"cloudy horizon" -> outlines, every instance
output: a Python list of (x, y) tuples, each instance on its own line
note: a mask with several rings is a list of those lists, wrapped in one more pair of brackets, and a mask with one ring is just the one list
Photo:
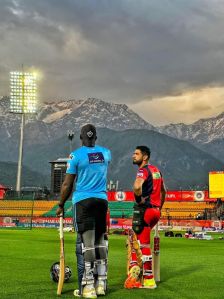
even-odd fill
[(224, 39), (223, 31), (224, 23), (224, 6), (222, 0), (191, 0), (187, 1), (171, 0), (150, 1), (142, 0), (138, 1), (124, 0), (88, 0), (84, 1), (66, 0), (2, 0), (0, 14), (0, 35), (1, 39), (0, 56), (0, 95), (9, 95), (9, 72), (20, 68), (23, 63), (26, 69), (33, 68), (39, 70), (42, 75), (39, 84), (39, 92), (41, 101), (68, 99), (81, 99), (91, 97), (99, 98), (108, 102), (124, 103), (153, 125), (159, 125), (182, 122), (191, 123), (199, 119), (215, 116), (224, 111), (224, 53), (223, 49)]

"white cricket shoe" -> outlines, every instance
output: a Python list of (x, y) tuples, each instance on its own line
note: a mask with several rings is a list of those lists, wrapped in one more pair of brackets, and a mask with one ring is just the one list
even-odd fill
[(104, 281), (100, 280), (101, 281), (97, 281), (96, 286), (96, 294), (100, 296), (105, 296)]
[(82, 293), (82, 297), (92, 299), (97, 298), (96, 290), (95, 289), (93, 285), (93, 284), (89, 285), (84, 286)]
[(79, 291), (79, 289), (75, 289), (74, 292), (74, 296), (77, 297), (81, 297), (81, 295)]

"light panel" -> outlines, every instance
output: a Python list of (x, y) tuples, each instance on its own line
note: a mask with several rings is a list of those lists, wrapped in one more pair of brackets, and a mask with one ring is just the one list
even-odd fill
[(36, 84), (36, 74), (34, 73), (22, 72), (10, 72), (10, 85), (11, 89), (10, 98), (10, 111), (16, 113), (35, 113), (37, 109), (36, 93), (37, 89)]

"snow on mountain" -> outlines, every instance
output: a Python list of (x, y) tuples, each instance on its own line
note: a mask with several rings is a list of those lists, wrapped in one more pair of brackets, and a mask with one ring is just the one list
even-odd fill
[[(67, 134), (67, 130), (78, 130), (83, 125), (87, 123), (93, 123), (98, 127), (107, 128), (115, 130), (136, 129), (148, 129), (157, 131), (175, 138), (189, 141), (195, 144), (204, 144), (212, 142), (217, 139), (224, 139), (224, 113), (212, 118), (204, 119), (199, 120), (191, 125), (187, 125), (182, 123), (176, 124), (172, 124), (155, 128), (130, 109), (127, 105), (110, 103), (94, 98), (90, 98), (85, 100), (74, 100), (46, 103), (40, 106), (36, 115), (26, 117), (26, 139), (33, 143), (45, 143)], [(0, 101), (0, 138), (4, 141), (18, 135), (20, 124), (20, 115), (9, 113), (9, 97), (3, 97)]]
[[(99, 128), (104, 128), (98, 130), (101, 140), (106, 145), (108, 144), (116, 153), (112, 170), (114, 177), (123, 176), (124, 183), (129, 174), (126, 170), (125, 156), (129, 162), (133, 148), (138, 144), (148, 143), (153, 150), (153, 159), (163, 168), (168, 181), (173, 179), (173, 181), (176, 185), (193, 184), (196, 177), (203, 182), (205, 182), (209, 169), (222, 169), (223, 164), (218, 161), (222, 155), (217, 151), (222, 149), (224, 134), (224, 113), (214, 118), (200, 120), (191, 125), (177, 124), (156, 128), (144, 120), (129, 108), (128, 105), (108, 103), (98, 99), (92, 98), (86, 100), (75, 100), (47, 103), (44, 104), (39, 107), (37, 114), (30, 116), (26, 116), (24, 151), (26, 154), (24, 157), (24, 162), (27, 166), (42, 172), (50, 169), (48, 163), (55, 154), (55, 158), (68, 154), (69, 145), (67, 135), (68, 130), (74, 130), (75, 134), (74, 143), (78, 146), (79, 142), (78, 133), (81, 126), (87, 123), (92, 123)], [(21, 116), (9, 112), (9, 98), (5, 97), (0, 100), (0, 139), (1, 141), (0, 152), (1, 161), (17, 161), (18, 157), (18, 146), (21, 120)], [(197, 145), (201, 142), (202, 151), (187, 143), (176, 139), (185, 139)], [(214, 160), (211, 156), (214, 147), (217, 154), (216, 156), (218, 160)], [(175, 139), (159, 134), (156, 130), (164, 134), (177, 138)], [(213, 144), (213, 141), (218, 139), (221, 141)], [(196, 174), (191, 181), (192, 173)], [(140, 135), (138, 129), (143, 129)], [(125, 129), (134, 129), (126, 132)], [(170, 181), (170, 186), (174, 186), (172, 182)], [(208, 155), (203, 152), (208, 150)], [(180, 182), (181, 178), (185, 182)], [(188, 171), (189, 176), (185, 175)]]
[(85, 100), (72, 100), (68, 101), (64, 101), (58, 102), (46, 103), (39, 107), (37, 115), (37, 119), (47, 123), (49, 122), (58, 121), (56, 120), (62, 118), (66, 115), (69, 114), (74, 110), (78, 108), (84, 101)]
[[(113, 130), (138, 129), (154, 129), (154, 127), (140, 117), (130, 109), (129, 109), (127, 105), (110, 103), (94, 98), (90, 98), (86, 100), (74, 100), (46, 103), (39, 107), (37, 114), (32, 116), (28, 115), (26, 117), (25, 134), (26, 143), (31, 144), (44, 144), (66, 135), (68, 130), (79, 130), (81, 126), (87, 123), (92, 123), (98, 127), (106, 127)], [(5, 97), (0, 100), (0, 138), (6, 142), (12, 142), (13, 138), (15, 142), (15, 146), (18, 139), (20, 123), (20, 115), (13, 114), (9, 112), (9, 98)]]
[(205, 119), (201, 119), (197, 121), (192, 124), (188, 125), (182, 123), (176, 124), (172, 124), (164, 126), (157, 127), (156, 130), (162, 133), (170, 136), (175, 138), (189, 141), (193, 143), (205, 144), (213, 141), (217, 139), (224, 139), (224, 112), (215, 117)]
[(59, 119), (63, 118), (66, 115), (70, 114), (73, 111), (70, 109), (63, 109), (65, 110), (55, 112), (50, 114), (43, 119), (43, 122), (47, 123), (51, 123), (58, 120)]
[(20, 117), (19, 115), (10, 113), (9, 110), (10, 105), (8, 97), (2, 97), (4, 98), (0, 99), (0, 140), (4, 142), (13, 136), (20, 126)]

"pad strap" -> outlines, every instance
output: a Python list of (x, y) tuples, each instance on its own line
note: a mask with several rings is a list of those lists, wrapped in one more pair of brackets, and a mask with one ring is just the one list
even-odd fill
[(82, 253), (84, 253), (91, 250), (95, 250), (95, 247), (91, 248), (93, 247), (84, 247), (84, 245), (82, 242)]
[(92, 266), (92, 263), (90, 262), (85, 262), (85, 267), (82, 280), (82, 285), (85, 285), (94, 284), (94, 280), (93, 271), (94, 270)]
[(142, 258), (143, 263), (147, 262), (151, 262), (152, 260), (152, 255), (143, 255)]

